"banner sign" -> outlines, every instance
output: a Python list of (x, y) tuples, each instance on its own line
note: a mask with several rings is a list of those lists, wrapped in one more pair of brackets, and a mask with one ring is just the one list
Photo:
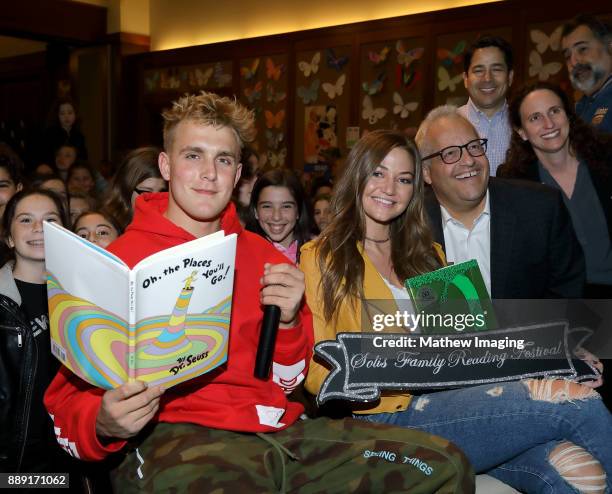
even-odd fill
[(336, 341), (321, 341), (315, 347), (316, 354), (333, 366), (317, 397), (319, 405), (331, 399), (339, 399), (364, 402), (379, 399), (381, 389), (399, 390), (447, 388), (515, 380), (534, 377), (555, 376), (579, 381), (599, 378), (599, 372), (584, 361), (572, 357), (574, 348), (581, 345), (591, 332), (586, 329), (569, 329), (567, 321), (465, 334), (461, 333), (439, 335), (404, 333), (338, 333)]

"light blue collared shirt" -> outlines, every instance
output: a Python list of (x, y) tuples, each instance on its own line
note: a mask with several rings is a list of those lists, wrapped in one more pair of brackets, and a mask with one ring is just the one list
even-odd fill
[(490, 175), (495, 177), (497, 168), (504, 163), (507, 151), (509, 147), (512, 130), (509, 121), (507, 102), (504, 102), (503, 107), (490, 118), (484, 113), (476, 107), (470, 98), (467, 104), (458, 108), (458, 113), (471, 122), (480, 137), (488, 139), (486, 154), (490, 165)]

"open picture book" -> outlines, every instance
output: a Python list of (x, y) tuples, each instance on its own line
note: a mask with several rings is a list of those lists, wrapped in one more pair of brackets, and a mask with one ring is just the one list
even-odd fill
[(87, 382), (105, 389), (115, 388), (129, 380), (138, 379), (151, 385), (162, 384), (167, 388), (206, 373), (226, 362), (227, 358), (237, 235), (225, 236), (222, 231), (161, 251), (142, 260), (131, 270), (119, 258), (56, 224), (44, 222), (44, 232), (51, 343), (52, 353), (69, 369)]

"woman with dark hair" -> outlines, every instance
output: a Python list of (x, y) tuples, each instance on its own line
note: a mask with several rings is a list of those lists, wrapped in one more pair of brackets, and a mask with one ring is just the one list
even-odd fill
[(24, 167), (23, 163), (17, 154), (6, 144), (0, 141), (0, 220), (4, 212), (5, 206), (15, 193), (22, 189), (23, 185), (23, 176)]
[(258, 234), (267, 239), (293, 262), (297, 260), (300, 247), (311, 238), (311, 222), (308, 204), (300, 180), (292, 170), (284, 169), (275, 169), (265, 173), (258, 178), (252, 190), (248, 218), (246, 224), (246, 229)]
[[(606, 469), (612, 473), (612, 418), (593, 389), (569, 381), (549, 379), (528, 379), (521, 382), (497, 383), (443, 391), (426, 391), (417, 398), (401, 392), (383, 392), (377, 401), (348, 405), (355, 415), (369, 421), (416, 429), (448, 439), (464, 451), (477, 473), (487, 473), (527, 493), (545, 492), (570, 493), (587, 491), (603, 493), (606, 487)], [(334, 340), (339, 332), (358, 332), (373, 327), (373, 315), (392, 314), (410, 303), (402, 282), (407, 278), (434, 270), (444, 263), (440, 246), (433, 243), (423, 212), (423, 184), (421, 160), (414, 144), (401, 134), (378, 129), (364, 136), (349, 152), (344, 173), (335, 187), (331, 222), (318, 239), (303, 246), (299, 268), (305, 273), (306, 299), (313, 314), (315, 341)], [(312, 359), (305, 386), (310, 393), (317, 394), (331, 369), (326, 363)], [(407, 331), (403, 328), (388, 328), (394, 332)], [(560, 401), (567, 395), (575, 401)]]
[(80, 193), (95, 197), (95, 174), (92, 168), (85, 163), (75, 163), (70, 168), (67, 175), (66, 182), (68, 188), (69, 194)]
[(107, 212), (103, 210), (90, 210), (84, 212), (78, 216), (74, 222), (73, 230), (76, 234), (101, 247), (106, 249), (108, 245), (114, 241), (122, 232), (116, 220)]
[(69, 458), (58, 446), (53, 431), (53, 425), (43, 405), (44, 392), (59, 367), (59, 363), (51, 356), (46, 286), (44, 239), (42, 225), (44, 220), (67, 225), (67, 217), (61, 199), (52, 192), (44, 190), (18, 191), (7, 204), (3, 220), (2, 238), (7, 248), (8, 257), (0, 272), (0, 472), (66, 472), (66, 465), (61, 461)]
[(46, 155), (42, 157), (42, 161), (54, 161), (56, 152), (62, 145), (69, 145), (75, 148), (77, 154), (76, 158), (82, 160), (86, 160), (88, 156), (84, 136), (80, 131), (75, 104), (72, 100), (64, 98), (55, 102), (50, 112), (47, 127), (44, 138), (45, 142), (44, 147)]
[(249, 209), (252, 191), (255, 183), (258, 177), (258, 171), (252, 166), (251, 162), (244, 159), (244, 151), (243, 149), (242, 165), (240, 178), (234, 189), (232, 196), (232, 200), (236, 208), (241, 224), (244, 226), (248, 220), (249, 216)]
[(313, 207), (313, 219), (316, 226), (316, 235), (320, 234), (330, 222), (331, 218), (330, 210), (331, 194), (321, 193), (316, 195), (312, 201)]
[(584, 251), (587, 271), (586, 297), (612, 297), (612, 173), (612, 137), (599, 133), (580, 119), (566, 94), (557, 86), (544, 81), (524, 88), (515, 95), (509, 106), (510, 119), (514, 130), (506, 161), (498, 173), (500, 177), (525, 179), (541, 182), (561, 190), (564, 201), (569, 211), (577, 237)]
[(58, 195), (63, 202), (65, 210), (69, 212), (69, 195), (66, 183), (57, 175), (40, 175), (33, 178), (28, 186), (33, 189), (39, 189), (51, 191)]
[(71, 193), (69, 199), (69, 206), (68, 210), (70, 218), (70, 225), (74, 225), (75, 220), (83, 213), (93, 210), (95, 207), (95, 201), (90, 195), (77, 192), (75, 193)]
[(158, 164), (158, 158), (161, 151), (155, 147), (142, 147), (128, 153), (119, 166), (110, 185), (108, 195), (105, 200), (103, 208), (109, 212), (118, 222), (122, 232), (132, 220), (136, 199), (141, 193), (158, 192), (167, 190), (167, 184), (161, 175)]

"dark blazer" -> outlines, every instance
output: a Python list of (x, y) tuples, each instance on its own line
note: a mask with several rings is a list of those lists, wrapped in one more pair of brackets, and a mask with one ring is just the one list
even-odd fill
[[(488, 186), (490, 200), (491, 297), (495, 299), (581, 298), (585, 280), (585, 265), (582, 251), (574, 232), (569, 215), (563, 203), (560, 192), (550, 187), (526, 181), (491, 178)], [(428, 188), (425, 199), (425, 205), (435, 240), (445, 247), (440, 207), (432, 189)]]
[[(584, 161), (591, 178), (594, 187), (605, 215), (608, 228), (608, 234), (612, 240), (612, 173), (605, 173), (594, 166), (590, 163)], [(534, 161), (524, 170), (504, 164), (498, 168), (497, 173), (498, 177), (522, 179), (541, 183), (541, 179), (538, 165), (538, 161)], [(612, 168), (612, 139), (611, 139), (608, 153), (604, 158), (610, 168)]]

